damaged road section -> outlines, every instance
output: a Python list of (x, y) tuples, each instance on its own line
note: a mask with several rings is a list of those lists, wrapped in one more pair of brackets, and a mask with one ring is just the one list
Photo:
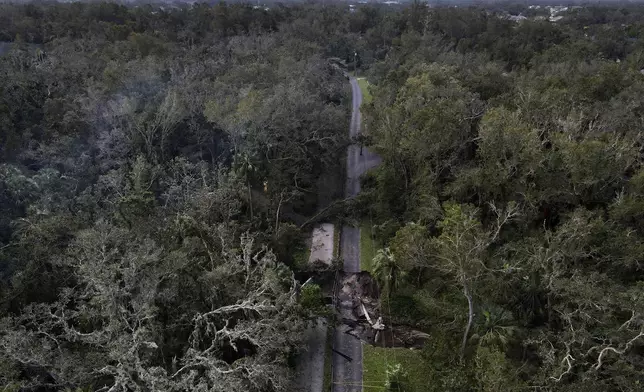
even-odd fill
[(342, 324), (339, 328), (343, 333), (352, 337), (359, 341), (376, 346), (393, 347), (410, 347), (421, 348), (430, 335), (403, 325), (392, 325), (388, 317), (382, 312), (378, 284), (367, 271), (358, 273), (345, 273), (340, 275), (336, 303), (336, 307), (338, 314), (338, 321)]

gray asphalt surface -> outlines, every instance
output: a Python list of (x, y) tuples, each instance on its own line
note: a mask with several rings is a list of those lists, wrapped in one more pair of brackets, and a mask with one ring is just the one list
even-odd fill
[[(345, 188), (345, 196), (350, 197), (356, 196), (360, 191), (360, 177), (368, 170), (378, 165), (381, 161), (380, 157), (370, 151), (366, 148), (362, 148), (358, 145), (354, 144), (349, 146), (347, 160), (347, 178)], [(350, 78), (352, 90), (352, 116), (350, 126), (350, 137), (357, 137), (361, 132), (361, 118), (360, 107), (362, 103), (362, 94), (356, 78)]]
[[(350, 327), (341, 325), (335, 329), (334, 338), (334, 348), (351, 359), (346, 358), (336, 353), (333, 354), (333, 392), (362, 392), (362, 344), (360, 340), (346, 333)], [(356, 196), (360, 191), (360, 176), (369, 169), (376, 166), (380, 161), (378, 156), (357, 145), (352, 145), (348, 147), (347, 166), (347, 177), (345, 191), (347, 197)], [(344, 261), (344, 273), (355, 273), (360, 272), (360, 228), (345, 226), (342, 229), (340, 254)], [(362, 94), (356, 79), (350, 78), (352, 93), (352, 115), (350, 127), (350, 136), (355, 137), (360, 133), (361, 121), (360, 106), (362, 102)], [(340, 303), (340, 313), (350, 313), (350, 309), (343, 309), (343, 307), (352, 305)]]
[(307, 351), (301, 354), (298, 359), (296, 384), (295, 388), (297, 392), (323, 392), (324, 376), (324, 366), (327, 331), (326, 320), (323, 318), (318, 318), (313, 326), (312, 324), (305, 332), (303, 343), (307, 346)]
[[(362, 148), (358, 145), (354, 144), (349, 146), (347, 158), (347, 176), (345, 188), (345, 197), (355, 197), (360, 191), (360, 177), (368, 170), (378, 165), (381, 161), (380, 157), (370, 151), (366, 148)], [(344, 272), (349, 273), (355, 273), (360, 272), (360, 233), (359, 228), (348, 226), (343, 226), (342, 231), (341, 244), (341, 256), (344, 260)], [(355, 78), (350, 78), (352, 90), (352, 116), (350, 126), (350, 136), (355, 137), (359, 135), (361, 131), (361, 117), (360, 108), (362, 101), (362, 94), (359, 86)]]

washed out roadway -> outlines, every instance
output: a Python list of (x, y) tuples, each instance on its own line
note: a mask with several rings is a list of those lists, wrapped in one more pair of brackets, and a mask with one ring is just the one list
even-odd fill
[[(334, 348), (343, 355), (333, 353), (333, 392), (362, 392), (362, 344), (360, 340), (353, 336), (346, 333), (349, 327), (345, 325), (339, 325), (334, 332)], [(348, 149), (347, 162), (347, 176), (345, 190), (345, 197), (355, 197), (360, 191), (360, 176), (367, 170), (377, 165), (380, 161), (378, 156), (356, 144), (351, 144)], [(340, 255), (344, 262), (344, 274), (360, 272), (360, 228), (345, 225), (342, 229)], [(360, 134), (361, 124), (360, 108), (362, 101), (362, 94), (356, 79), (350, 78), (352, 93), (352, 116), (350, 126), (350, 136), (354, 138)], [(350, 309), (343, 309), (343, 307), (353, 306), (349, 303), (340, 303), (340, 313), (350, 312)]]

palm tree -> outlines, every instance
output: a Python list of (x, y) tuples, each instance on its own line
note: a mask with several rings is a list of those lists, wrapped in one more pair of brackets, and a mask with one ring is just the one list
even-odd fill
[(250, 213), (250, 218), (253, 219), (253, 206), (251, 186), (250, 179), (250, 175), (257, 170), (256, 166), (253, 164), (251, 155), (245, 152), (244, 153), (240, 153), (235, 156), (235, 165), (237, 169), (240, 176), (244, 177), (247, 187), (249, 203)]
[(515, 336), (518, 330), (516, 326), (516, 321), (511, 313), (496, 305), (492, 305), (485, 308), (482, 313), (485, 319), (483, 324), (480, 328), (480, 336), (479, 345), (486, 346), (496, 346), (503, 350), (507, 349), (511, 341)]
[(402, 274), (402, 271), (389, 247), (378, 250), (376, 255), (373, 259), (373, 274), (383, 289), (384, 296), (388, 298), (394, 291), (398, 288)]

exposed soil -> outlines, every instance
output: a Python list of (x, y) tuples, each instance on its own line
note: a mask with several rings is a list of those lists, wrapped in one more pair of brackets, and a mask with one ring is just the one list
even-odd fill
[(327, 266), (331, 265), (333, 257), (334, 235), (334, 225), (329, 223), (324, 223), (318, 225), (313, 229), (311, 251), (309, 259), (309, 264), (322, 263)]
[[(346, 332), (369, 344), (388, 347), (421, 348), (430, 335), (403, 325), (390, 325), (380, 310), (379, 293), (378, 285), (367, 271), (358, 273), (346, 273), (341, 275), (337, 296), (340, 321), (350, 327)], [(384, 330), (378, 331), (373, 328), (372, 324), (377, 322), (381, 316), (385, 326)], [(364, 309), (369, 315), (365, 314)]]

